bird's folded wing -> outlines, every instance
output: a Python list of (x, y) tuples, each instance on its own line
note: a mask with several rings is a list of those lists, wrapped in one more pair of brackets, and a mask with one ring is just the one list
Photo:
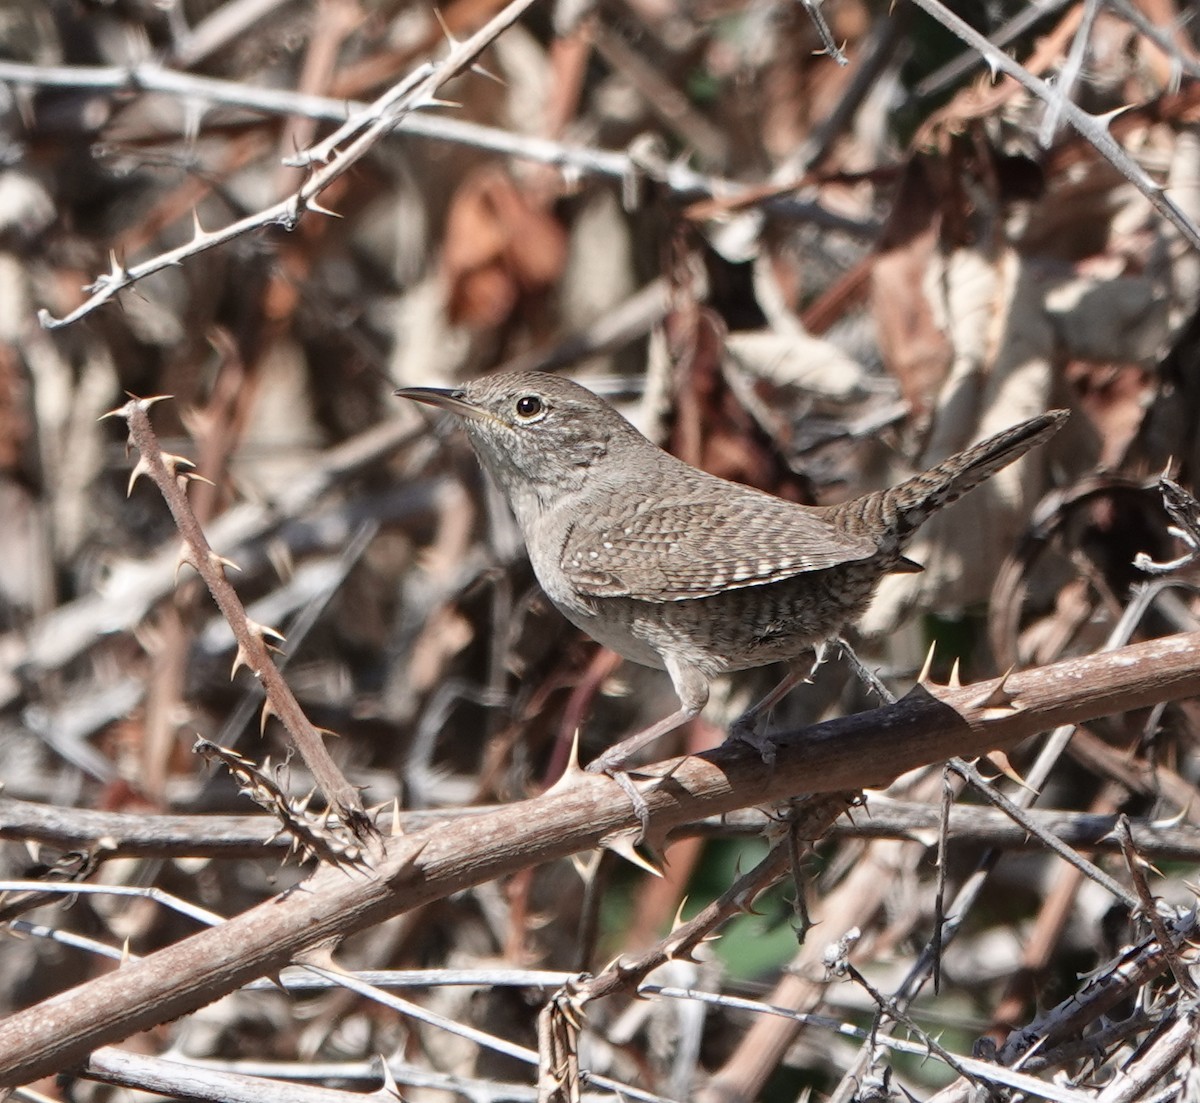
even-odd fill
[(871, 557), (877, 549), (871, 540), (846, 534), (809, 510), (746, 488), (745, 493), (712, 497), (686, 496), (647, 503), (611, 524), (608, 518), (582, 518), (572, 525), (563, 546), (559, 564), (577, 592), (587, 597), (629, 597), (654, 603), (706, 597), (725, 590), (748, 587)]

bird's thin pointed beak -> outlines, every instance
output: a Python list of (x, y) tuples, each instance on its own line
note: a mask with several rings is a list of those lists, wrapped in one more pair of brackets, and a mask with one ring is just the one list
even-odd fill
[(462, 391), (427, 387), (412, 387), (399, 389), (394, 392), (396, 396), (412, 400), (441, 409), (468, 418), (481, 419), (489, 416), (486, 412), (465, 400)]

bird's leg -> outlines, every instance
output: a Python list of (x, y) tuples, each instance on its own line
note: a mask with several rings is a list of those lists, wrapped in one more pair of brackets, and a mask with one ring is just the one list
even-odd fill
[(883, 703), (890, 704), (896, 702), (896, 697), (882, 682), (875, 673), (865, 666), (854, 651), (848, 641), (839, 636), (833, 641), (838, 644), (843, 656), (854, 673), (867, 688), (877, 694)]
[(612, 746), (585, 767), (587, 772), (606, 774), (616, 782), (630, 799), (640, 824), (639, 842), (649, 829), (649, 808), (624, 766), (639, 750), (674, 730), (695, 717), (700, 712), (699, 708), (682, 707), (664, 719)]
[(585, 768), (589, 772), (612, 774), (626, 764), (639, 750), (671, 732), (695, 717), (701, 708), (682, 707), (665, 718), (610, 747)]
[(707, 702), (709, 692), (708, 681), (700, 671), (678, 660), (667, 658), (665, 664), (680, 702), (680, 708), (668, 716), (609, 748), (585, 768), (589, 772), (606, 774), (619, 784), (630, 799), (641, 826), (641, 835), (644, 836), (649, 826), (649, 808), (624, 767), (639, 750), (678, 728), (697, 716)]
[(773, 764), (776, 750), (774, 741), (765, 734), (771, 710), (796, 686), (808, 678), (798, 666), (789, 664), (787, 672), (771, 691), (751, 706), (730, 725), (729, 738), (746, 744), (756, 750), (768, 766)]
[(830, 641), (823, 641), (814, 646), (813, 662), (807, 673), (803, 673), (802, 664), (791, 663), (784, 677), (767, 695), (748, 709), (730, 726), (730, 737), (746, 743), (760, 753), (765, 763), (772, 765), (775, 755), (775, 743), (765, 733), (766, 722), (772, 709), (798, 685), (812, 680), (820, 666), (825, 662), (829, 642), (836, 643), (851, 669), (869, 690), (874, 692), (886, 703), (894, 703), (895, 697), (874, 673), (862, 663), (849, 643), (839, 636)]
[(800, 683), (811, 681), (826, 658), (827, 642), (821, 641), (813, 647), (813, 661), (806, 674), (799, 662), (789, 663), (786, 674), (767, 695), (747, 709), (730, 727), (730, 738), (746, 743), (759, 752), (766, 764), (772, 764), (775, 757), (775, 744), (765, 733), (771, 711)]

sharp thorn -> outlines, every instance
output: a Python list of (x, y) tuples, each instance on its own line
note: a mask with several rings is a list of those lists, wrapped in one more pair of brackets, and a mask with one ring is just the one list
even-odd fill
[(214, 551), (210, 550), (209, 555), (210, 560), (216, 567), (231, 569), (241, 572), (242, 568), (236, 562), (221, 556)]
[(458, 45), (459, 41), (452, 33), (441, 12), (440, 8), (435, 6), (433, 9), (433, 13), (442, 30), (443, 34), (447, 41), (452, 47)]
[(578, 778), (586, 773), (580, 765), (579, 753), (580, 743), (580, 731), (577, 726), (573, 734), (567, 762), (562, 773), (545, 792), (555, 792), (569, 788), (576, 783)]
[(334, 218), (340, 219), (344, 217), (339, 213), (324, 207), (318, 202), (314, 196), (305, 201), (306, 209), (312, 212)]
[(921, 669), (917, 677), (916, 681), (918, 685), (923, 685), (929, 681), (936, 648), (936, 641), (931, 641), (928, 651)]
[(473, 63), (470, 68), (472, 72), (491, 80), (503, 87), (507, 87), (506, 82), (500, 77), (487, 69), (479, 63)]
[(1010, 667), (987, 691), (983, 696), (971, 702), (972, 707), (983, 709), (996, 709), (1004, 711), (1013, 711), (1017, 708), (1013, 697), (1007, 687), (1008, 680), (1012, 674), (1014, 668)]
[(131, 496), (134, 487), (137, 481), (141, 476), (150, 474), (150, 466), (144, 456), (140, 456), (132, 470), (127, 486), (127, 498)]
[(188, 545), (184, 542), (180, 547), (174, 573), (174, 584), (178, 586), (179, 576), (181, 571), (184, 566), (191, 566), (195, 570), (195, 565)]
[(1037, 794), (1037, 790), (1030, 786), (1024, 779), (1012, 766), (1006, 754), (1001, 751), (994, 751), (985, 756), (986, 760), (1011, 781), (1032, 794)]
[(119, 417), (127, 420), (131, 412), (132, 403), (126, 403), (121, 406), (107, 412), (99, 416), (97, 420), (99, 421), (111, 418)]
[(636, 830), (623, 830), (604, 836), (599, 843), (600, 847), (608, 850), (635, 866), (657, 877), (663, 877), (662, 871), (637, 852), (636, 845), (640, 840), (640, 832)]
[(683, 911), (689, 898), (685, 894), (680, 900), (679, 904), (670, 929), (673, 934), (676, 931), (684, 924)]

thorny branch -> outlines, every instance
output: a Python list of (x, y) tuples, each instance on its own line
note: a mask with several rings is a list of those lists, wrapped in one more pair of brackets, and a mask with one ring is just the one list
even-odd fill
[(1047, 82), (1033, 75), (937, 0), (911, 0), (980, 54), (994, 72), (1002, 71), (1047, 105), (1056, 105), (1065, 119), (1178, 230), (1194, 249), (1200, 249), (1200, 228), (1187, 213), (1120, 145), (1111, 135), (1110, 124), (1124, 109), (1106, 116), (1090, 114), (1068, 99), (1061, 98)]
[[(327, 751), (319, 731), (309, 720), (269, 653), (266, 636), (284, 641), (278, 631), (252, 621), (226, 575), (226, 568), (237, 566), (214, 552), (190, 507), (184, 488), (190, 475), (180, 467), (192, 465), (184, 458), (163, 452), (151, 427), (147, 411), (156, 399), (132, 399), (112, 414), (127, 421), (131, 440), (141, 456), (130, 477), (130, 490), (141, 473), (149, 474), (163, 495), (183, 539), (182, 559), (199, 573), (236, 637), (238, 647), (232, 674), (245, 664), (264, 687), (263, 726), (271, 713), (281, 720), (318, 784), (332, 812), (361, 840), (376, 832), (366, 815), (358, 790), (348, 782)], [(346, 850), (342, 859), (354, 863), (361, 855)]]
[[(397, 118), (395, 133), (463, 146), (557, 168), (569, 179), (595, 177), (623, 182), (628, 191), (643, 176), (685, 200), (706, 197), (730, 205), (751, 200), (789, 218), (867, 239), (879, 232), (877, 223), (847, 217), (817, 200), (802, 199), (792, 194), (802, 181), (773, 185), (769, 196), (760, 196), (761, 188), (735, 179), (700, 171), (680, 159), (651, 160), (622, 149), (604, 149), (506, 130), (456, 117), (444, 111), (435, 115), (411, 112)], [(80, 88), (114, 92), (129, 91), (155, 92), (175, 96), (186, 102), (202, 102), (272, 114), (343, 123), (349, 119), (369, 117), (372, 104), (247, 84), (170, 70), (152, 62), (126, 68), (77, 66), (69, 67), (42, 66), (0, 59), (0, 81), (19, 87)]]
[[(206, 1003), (265, 973), (270, 974), (304, 949), (335, 935), (339, 937), (471, 885), (592, 847), (636, 825), (624, 793), (606, 778), (580, 773), (570, 785), (474, 819), (454, 831), (434, 829), (395, 840), (369, 875), (349, 878), (341, 869), (323, 867), (306, 882), (306, 891), (287, 894), (111, 974), (89, 981), (56, 1000), (53, 1017), (37, 1006), (0, 1022), (0, 1086), (19, 1085), (95, 1048)], [(666, 764), (671, 779), (644, 794), (657, 831), (703, 816), (782, 798), (821, 785), (835, 792), (857, 785), (875, 785), (919, 764), (945, 759), (952, 748), (967, 756), (1011, 744), (1050, 725), (1200, 692), (1200, 636), (1177, 636), (1013, 675), (1004, 682), (1013, 707), (998, 711), (987, 704), (999, 682), (950, 690), (923, 685), (893, 705), (828, 722), (780, 743), (775, 763), (769, 769), (752, 749), (733, 746)], [(496, 840), (486, 852), (475, 846), (480, 836)], [(1142, 968), (1165, 968), (1161, 954)], [(100, 1002), (108, 1011), (98, 1022), (92, 1010)]]
[(71, 324), (147, 276), (257, 230), (276, 225), (291, 232), (306, 212), (334, 215), (319, 205), (317, 198), (360, 159), (409, 112), (440, 106), (435, 94), (447, 82), (470, 67), (481, 51), (525, 12), (537, 0), (512, 0), (493, 18), (463, 43), (453, 42), (442, 62), (420, 66), (383, 94), (364, 111), (350, 118), (331, 136), (309, 152), (302, 163), (318, 166), (293, 195), (218, 230), (205, 231), (195, 219), (192, 241), (129, 267), (112, 254), (110, 272), (100, 276), (88, 289), (92, 293), (82, 304), (60, 319), (43, 309), (38, 316), (43, 326), (52, 329)]

